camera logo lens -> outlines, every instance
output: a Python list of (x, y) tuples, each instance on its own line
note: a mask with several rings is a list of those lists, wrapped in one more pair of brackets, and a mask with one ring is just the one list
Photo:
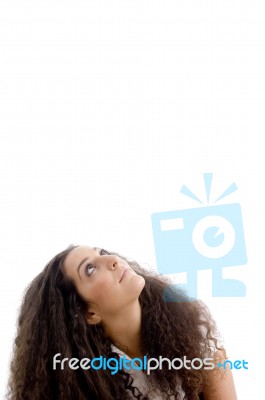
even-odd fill
[(195, 226), (193, 230), (192, 236), (192, 240), (193, 244), (197, 251), (205, 257), (210, 258), (220, 258), (224, 256), (230, 252), (233, 248), (235, 243), (235, 231), (231, 223), (225, 218), (221, 216), (215, 215), (210, 215), (201, 219)]

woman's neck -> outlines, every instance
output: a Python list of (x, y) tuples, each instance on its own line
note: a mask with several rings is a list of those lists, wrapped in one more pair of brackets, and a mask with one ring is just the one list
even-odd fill
[(142, 357), (141, 338), (141, 308), (138, 298), (137, 301), (123, 308), (121, 312), (102, 322), (102, 324), (106, 334), (111, 340), (113, 344), (132, 358), (138, 357)]

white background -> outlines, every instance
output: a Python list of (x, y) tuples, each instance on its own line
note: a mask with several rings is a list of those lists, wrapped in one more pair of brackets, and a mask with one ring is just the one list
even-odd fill
[(261, 323), (264, 313), (264, 218), (265, 36), (265, 6), (263, 1), (248, 0), (204, 1), (138, 1), (22, 1), (2, 0), (0, 6), (0, 132), (1, 136), (0, 159), (0, 185), (1, 285), (0, 392), (4, 394), (18, 310), (24, 288), (54, 255), (72, 243), (101, 246), (135, 259), (147, 267), (156, 268), (155, 254), (150, 215), (155, 212), (196, 207), (197, 203), (179, 193), (183, 183), (204, 200), (203, 172), (213, 172), (213, 198), (217, 197), (234, 181), (239, 188), (222, 203), (241, 203), (248, 258), (247, 265), (227, 269), (226, 275), (240, 279), (247, 285), (247, 296), (243, 298), (211, 298), (210, 271), (202, 271), (199, 278), (200, 295), (210, 308), (223, 335), (231, 359), (246, 359), (249, 363), (249, 370), (235, 370), (234, 374), (239, 400), (261, 399), (263, 391), (264, 328)]

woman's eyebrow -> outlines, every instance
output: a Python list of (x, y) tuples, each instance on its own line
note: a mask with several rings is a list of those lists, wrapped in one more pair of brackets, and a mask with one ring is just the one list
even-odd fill
[(88, 257), (87, 257), (81, 261), (77, 269), (77, 272), (79, 276), (80, 280), (82, 280), (80, 274), (80, 269), (83, 263), (87, 260), (88, 260)]
[[(81, 280), (82, 280), (80, 274), (80, 269), (83, 263), (89, 259), (87, 256), (86, 258), (81, 261), (77, 268), (77, 272), (80, 279)], [(93, 247), (93, 250), (97, 250), (99, 251), (100, 249), (96, 247)]]

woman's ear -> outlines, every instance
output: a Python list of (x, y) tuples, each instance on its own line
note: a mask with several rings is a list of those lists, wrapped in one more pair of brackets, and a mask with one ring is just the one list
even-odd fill
[(86, 317), (88, 324), (92, 325), (99, 324), (101, 321), (101, 317), (97, 314), (95, 312), (87, 311), (87, 319)]

